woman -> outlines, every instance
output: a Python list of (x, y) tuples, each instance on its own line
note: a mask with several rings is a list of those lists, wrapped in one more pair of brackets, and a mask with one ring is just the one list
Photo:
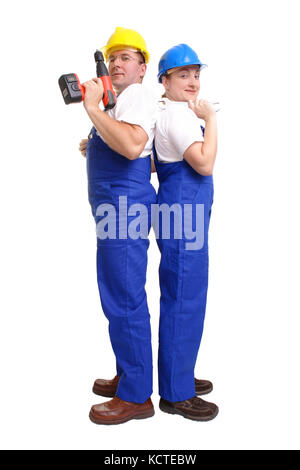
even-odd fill
[[(188, 45), (180, 44), (168, 50), (160, 59), (158, 79), (165, 89), (156, 125), (154, 156), (159, 181), (158, 204), (176, 205), (177, 211), (174, 215), (174, 225), (170, 229), (170, 236), (164, 236), (160, 219), (158, 238), (158, 245), (161, 253), (160, 272), (161, 304), (158, 365), (159, 377), (160, 409), (168, 413), (179, 414), (187, 418), (202, 421), (213, 419), (218, 414), (218, 407), (195, 396), (194, 369), (201, 340), (206, 304), (208, 277), (208, 230), (213, 198), (213, 182), (212, 173), (217, 151), (217, 131), (215, 111), (206, 100), (196, 101), (200, 87), (200, 71), (203, 66), (196, 53)], [(205, 138), (202, 132), (200, 119), (205, 120)], [(191, 234), (195, 235), (196, 240), (191, 243)], [(177, 217), (179, 209), (181, 209), (181, 217)], [(201, 228), (198, 224), (201, 217)], [(196, 220), (196, 231), (193, 230)], [(177, 233), (182, 233), (181, 239)]]

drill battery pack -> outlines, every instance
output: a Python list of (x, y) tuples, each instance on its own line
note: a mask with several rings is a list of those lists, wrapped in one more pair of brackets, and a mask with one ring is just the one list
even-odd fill
[(74, 73), (71, 73), (63, 75), (59, 78), (59, 84), (65, 104), (76, 103), (83, 101), (84, 97), (84, 87), (81, 85), (77, 75)]

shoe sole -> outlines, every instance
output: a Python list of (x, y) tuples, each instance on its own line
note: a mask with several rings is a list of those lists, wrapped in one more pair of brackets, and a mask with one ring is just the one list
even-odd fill
[(213, 419), (217, 416), (219, 411), (218, 406), (215, 411), (212, 415), (204, 417), (195, 417), (194, 415), (190, 415), (187, 413), (182, 412), (173, 408), (169, 408), (169, 407), (163, 404), (159, 403), (159, 408), (164, 412), (171, 414), (177, 414), (187, 419), (193, 420), (196, 421), (202, 421), (204, 422), (209, 421)]
[(197, 392), (196, 390), (195, 394), (198, 396), (200, 396), (208, 394), (211, 392), (212, 392), (213, 388), (213, 385), (211, 388), (206, 390), (207, 391), (201, 391)]
[(92, 422), (96, 424), (103, 424), (108, 425), (121, 424), (134, 419), (145, 419), (154, 416), (155, 412), (154, 410), (150, 410), (150, 411), (133, 416), (123, 418), (110, 421), (104, 420), (98, 419), (100, 418), (95, 418), (91, 412), (90, 411), (89, 417)]
[(112, 398), (115, 396), (115, 393), (111, 394), (113, 393), (98, 391), (97, 389), (93, 388), (92, 390), (94, 394), (98, 395), (99, 396), (107, 397)]

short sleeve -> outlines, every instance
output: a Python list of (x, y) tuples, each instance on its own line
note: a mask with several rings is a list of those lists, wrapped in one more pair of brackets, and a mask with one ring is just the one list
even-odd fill
[(140, 84), (135, 84), (130, 86), (123, 92), (124, 94), (121, 99), (117, 110), (116, 109), (115, 120), (121, 121), (141, 126), (149, 137), (152, 130), (155, 124), (156, 114), (157, 108), (155, 99), (149, 91), (145, 87)]
[(175, 107), (172, 107), (172, 111), (169, 116), (168, 129), (167, 128), (168, 137), (171, 141), (175, 148), (178, 153), (182, 156), (190, 145), (191, 145), (195, 142), (204, 142), (201, 126), (201, 122), (190, 108), (186, 107), (182, 107), (175, 109)]

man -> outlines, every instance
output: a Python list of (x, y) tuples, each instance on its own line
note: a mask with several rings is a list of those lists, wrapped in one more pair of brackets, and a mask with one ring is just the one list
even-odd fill
[[(150, 182), (151, 170), (151, 153), (155, 122), (155, 102), (141, 84), (146, 71), (149, 55), (145, 42), (139, 33), (129, 29), (117, 28), (103, 49), (105, 58), (108, 62), (112, 83), (117, 95), (117, 105), (107, 112), (100, 110), (99, 105), (103, 95), (102, 79), (96, 78), (84, 83), (85, 91), (84, 107), (94, 126), (87, 142), (81, 141), (81, 150), (86, 149), (89, 199), (98, 230), (105, 214), (104, 208), (111, 207), (115, 210), (116, 230), (116, 237), (99, 237), (97, 229), (97, 278), (103, 311), (109, 321), (109, 333), (116, 360), (118, 382), (115, 387), (115, 395), (112, 400), (92, 407), (90, 413), (90, 419), (97, 424), (118, 424), (133, 419), (147, 418), (154, 415), (154, 408), (150, 397), (152, 393), (152, 358), (150, 320), (145, 289), (148, 242), (147, 238), (130, 239), (127, 233), (128, 221), (123, 219), (119, 205), (121, 198), (123, 204), (142, 203), (148, 208), (156, 202), (156, 193)], [(93, 386), (96, 393), (98, 380)], [(103, 395), (100, 380), (100, 394)]]

